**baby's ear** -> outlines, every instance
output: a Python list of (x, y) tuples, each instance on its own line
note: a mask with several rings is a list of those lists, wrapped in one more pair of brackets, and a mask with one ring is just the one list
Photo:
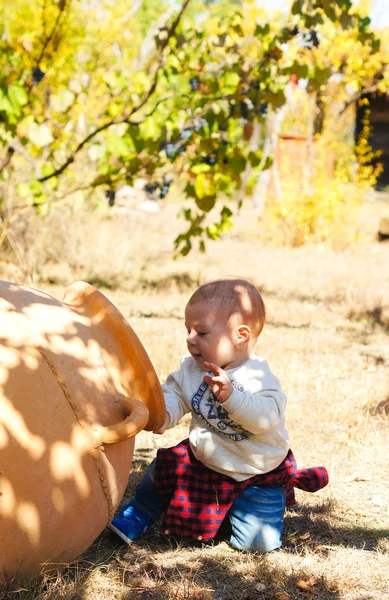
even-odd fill
[(250, 341), (251, 337), (251, 331), (250, 327), (244, 324), (242, 324), (237, 327), (236, 334), (237, 334), (236, 343), (237, 348), (241, 350), (246, 348)]

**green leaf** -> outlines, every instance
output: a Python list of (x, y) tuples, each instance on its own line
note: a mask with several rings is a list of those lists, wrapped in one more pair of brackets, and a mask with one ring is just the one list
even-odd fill
[(231, 218), (232, 214), (233, 214), (231, 210), (227, 206), (223, 206), (222, 210), (220, 214), (221, 218), (220, 226), (220, 230), (223, 232), (230, 231), (233, 226), (233, 222)]
[(303, 0), (296, 0), (293, 4), (291, 10), (292, 14), (295, 15), (301, 14), (303, 9)]
[(17, 191), (20, 198), (24, 200), (25, 200), (32, 196), (30, 187), (28, 183), (22, 183), (17, 186)]
[(310, 15), (306, 14), (304, 16), (305, 25), (307, 29), (310, 29), (322, 23), (323, 19), (322, 15), (318, 12), (315, 13)]
[(260, 151), (256, 152), (252, 151), (250, 151), (248, 155), (248, 159), (249, 161), (251, 166), (254, 167), (258, 166), (260, 164), (262, 156), (262, 152)]
[(247, 178), (245, 190), (246, 195), (247, 195), (251, 196), (257, 183), (259, 175), (261, 169), (258, 166), (257, 168), (253, 168), (248, 178)]
[(263, 37), (269, 34), (270, 32), (270, 25), (267, 23), (263, 25), (261, 24), (257, 24), (256, 27), (254, 34), (254, 36), (259, 37)]
[(129, 153), (129, 148), (127, 142), (123, 138), (116, 134), (111, 132), (111, 133), (107, 135), (106, 140), (106, 148), (109, 153), (114, 156), (123, 157), (127, 156)]
[(342, 13), (339, 19), (339, 21), (343, 29), (348, 29), (346, 28), (352, 27), (354, 20), (353, 16), (345, 12), (343, 13)]
[(377, 53), (380, 49), (381, 45), (381, 40), (378, 38), (374, 38), (372, 41), (372, 51), (373, 53)]
[(43, 164), (41, 167), (41, 175), (42, 177), (46, 177), (52, 174), (55, 170), (54, 166), (50, 164)]
[(135, 126), (130, 126), (128, 129), (128, 134), (132, 141), (134, 145), (134, 147), (137, 152), (141, 152), (144, 148), (145, 146), (145, 142), (140, 136), (140, 131), (139, 127)]
[(329, 3), (327, 3), (323, 5), (323, 9), (327, 17), (328, 18), (332, 21), (335, 22), (337, 19), (337, 13), (334, 7), (328, 2)]
[(137, 173), (141, 167), (143, 163), (143, 161), (136, 155), (135, 155), (126, 160), (125, 164), (127, 172), (132, 173)]
[(208, 172), (211, 170), (211, 166), (204, 163), (200, 163), (192, 166), (191, 169), (192, 172), (197, 175), (198, 174)]
[(266, 159), (263, 167), (262, 170), (266, 170), (270, 168), (273, 164), (274, 160), (274, 157), (270, 155)]
[(196, 198), (196, 204), (200, 210), (204, 211), (206, 213), (210, 212), (213, 208), (215, 206), (216, 200), (216, 194), (212, 196), (206, 196), (200, 199), (201, 198)]
[(222, 80), (223, 88), (223, 92), (226, 93), (231, 93), (235, 92), (240, 82), (240, 78), (237, 72), (227, 72), (224, 76)]
[(16, 113), (20, 114), (21, 107), (28, 103), (28, 99), (27, 95), (25, 91), (21, 86), (16, 84), (13, 84), (8, 87), (7, 94), (10, 102)]
[(268, 93), (268, 102), (272, 107), (276, 109), (284, 105), (286, 101), (286, 98), (283, 90), (279, 90), (277, 93), (276, 91)]
[(14, 109), (4, 89), (0, 87), (0, 111), (3, 111), (10, 114), (14, 114)]
[(239, 174), (243, 172), (245, 170), (246, 166), (246, 160), (243, 155), (238, 155), (232, 157), (228, 159), (228, 162), (234, 173)]
[(332, 71), (331, 67), (326, 67), (322, 68), (316, 68), (315, 73), (315, 80), (321, 84), (326, 83), (331, 76), (332, 75)]
[(197, 199), (201, 200), (206, 197), (213, 196), (215, 193), (215, 188), (214, 183), (212, 179), (207, 177), (203, 172), (197, 175), (194, 187)]
[(37, 198), (41, 196), (43, 191), (43, 186), (42, 182), (36, 181), (38, 180), (34, 180), (29, 183), (29, 185), (30, 189), (35, 198)]
[(227, 175), (223, 173), (216, 173), (214, 177), (215, 185), (216, 185), (218, 190), (227, 194), (231, 194), (232, 192), (232, 187), (233, 183), (230, 177)]
[(303, 79), (307, 78), (309, 71), (308, 65), (304, 63), (300, 63), (296, 61), (289, 66), (284, 69), (282, 73), (289, 74), (295, 74), (298, 80), (299, 79)]
[(43, 217), (47, 216), (50, 210), (50, 203), (48, 202), (45, 202), (41, 203), (36, 206), (36, 210), (39, 215)]
[(111, 182), (111, 175), (108, 171), (108, 173), (102, 173), (97, 176), (91, 183), (91, 187), (97, 187), (106, 183), (110, 184)]
[(147, 138), (156, 139), (160, 137), (161, 131), (161, 127), (159, 123), (156, 118), (150, 117), (140, 126), (140, 133), (143, 137)]
[(219, 229), (217, 225), (218, 224), (213, 223), (206, 228), (206, 233), (209, 238), (213, 240), (215, 240), (219, 238), (220, 236)]
[(322, 85), (326, 84), (332, 73), (332, 71), (330, 67), (321, 68), (317, 67), (314, 71), (309, 80), (307, 88), (310, 91), (316, 91), (320, 89)]
[(225, 219), (230, 217), (234, 214), (233, 213), (229, 207), (225, 205), (224, 205), (222, 209), (221, 214), (222, 219)]

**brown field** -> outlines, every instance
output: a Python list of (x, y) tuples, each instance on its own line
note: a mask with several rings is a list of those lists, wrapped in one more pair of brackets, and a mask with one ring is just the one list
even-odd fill
[[(259, 226), (248, 205), (238, 218), (235, 229), (218, 242), (209, 243), (206, 255), (195, 252), (189, 257), (172, 262), (172, 241), (182, 225), (175, 217), (177, 206), (169, 206), (154, 216), (134, 211), (104, 218), (73, 215), (71, 225), (57, 213), (50, 217), (49, 225), (33, 224), (15, 239), (18, 262), (9, 253), (0, 264), (1, 277), (26, 282), (61, 299), (65, 288), (76, 279), (84, 279), (100, 288), (118, 306), (142, 341), (162, 381), (178, 365), (179, 358), (186, 353), (183, 311), (188, 296), (198, 284), (226, 274), (249, 277), (262, 291), (268, 310), (268, 320), (255, 351), (266, 356), (288, 394), (288, 426), (293, 450), (300, 466), (325, 465), (330, 473), (330, 486), (312, 495), (297, 491), (298, 507), (286, 513), (283, 549), (265, 556), (235, 551), (225, 542), (203, 547), (175, 545), (159, 535), (157, 526), (129, 548), (106, 529), (82, 557), (50, 576), (28, 582), (13, 581), (0, 597), (24, 600), (304, 600), (389, 600), (389, 433), (389, 242), (379, 244), (374, 238), (380, 216), (389, 216), (389, 202), (374, 198), (363, 207), (360, 219), (361, 241), (336, 253), (324, 245), (292, 249), (275, 247), (259, 241)], [(128, 496), (159, 447), (172, 445), (186, 436), (188, 420), (160, 437), (147, 432), (138, 435)]]

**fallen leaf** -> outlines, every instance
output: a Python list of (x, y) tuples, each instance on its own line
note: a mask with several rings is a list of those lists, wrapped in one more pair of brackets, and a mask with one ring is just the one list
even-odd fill
[(311, 577), (308, 581), (311, 586), (315, 586), (317, 583), (317, 581), (315, 577)]
[(357, 482), (370, 481), (373, 479), (368, 475), (361, 475), (360, 472), (355, 472), (350, 476), (346, 477), (343, 481), (345, 483), (350, 483), (355, 481)]
[(266, 585), (262, 583), (259, 583), (255, 585), (255, 587), (256, 591), (257, 591), (261, 592), (266, 590), (267, 589)]
[(211, 595), (211, 591), (209, 590), (199, 588), (195, 588), (192, 592), (191, 598), (198, 600), (211, 600), (212, 596)]
[(292, 600), (292, 598), (287, 594), (283, 592), (275, 592), (274, 595), (274, 599), (277, 600)]
[(303, 540), (309, 539), (310, 538), (310, 534), (311, 533), (307, 532), (303, 534), (298, 537), (298, 539)]
[(307, 582), (303, 580), (298, 580), (295, 586), (302, 590), (310, 592), (312, 590), (312, 586)]
[(149, 574), (152, 573), (156, 574), (158, 576), (162, 575), (161, 574), (161, 570), (159, 566), (154, 563), (146, 560), (141, 563), (140, 563), (139, 567)]

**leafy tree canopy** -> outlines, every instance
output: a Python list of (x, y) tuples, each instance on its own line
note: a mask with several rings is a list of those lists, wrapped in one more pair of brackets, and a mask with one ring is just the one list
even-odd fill
[[(250, 131), (255, 123), (264, 123), (268, 114), (286, 103), (285, 89), (290, 82), (305, 79), (309, 93), (323, 95), (330, 78), (337, 72), (350, 102), (370, 87), (385, 92), (388, 86), (389, 74), (379, 41), (370, 28), (369, 18), (359, 13), (349, 0), (294, 0), (290, 13), (270, 21), (254, 0), (241, 2), (182, 0), (180, 6), (165, 0), (91, 0), (81, 3), (74, 0), (19, 0), (15, 3), (0, 0), (2, 14), (0, 66), (0, 170), (4, 180), (17, 177), (19, 200), (45, 214), (52, 200), (62, 197), (71, 190), (104, 187), (112, 190), (141, 176), (148, 179), (148, 192), (162, 198), (168, 193), (172, 173), (183, 182), (187, 201), (181, 212), (189, 227), (176, 241), (178, 251), (186, 255), (196, 238), (203, 250), (206, 239), (214, 239), (231, 226), (232, 204), (229, 200), (242, 185), (242, 175), (248, 167), (266, 169), (271, 165), (271, 159), (264, 156), (261, 144), (254, 149), (249, 143)], [(209, 223), (207, 216), (220, 196), (227, 199), (214, 223)]]

